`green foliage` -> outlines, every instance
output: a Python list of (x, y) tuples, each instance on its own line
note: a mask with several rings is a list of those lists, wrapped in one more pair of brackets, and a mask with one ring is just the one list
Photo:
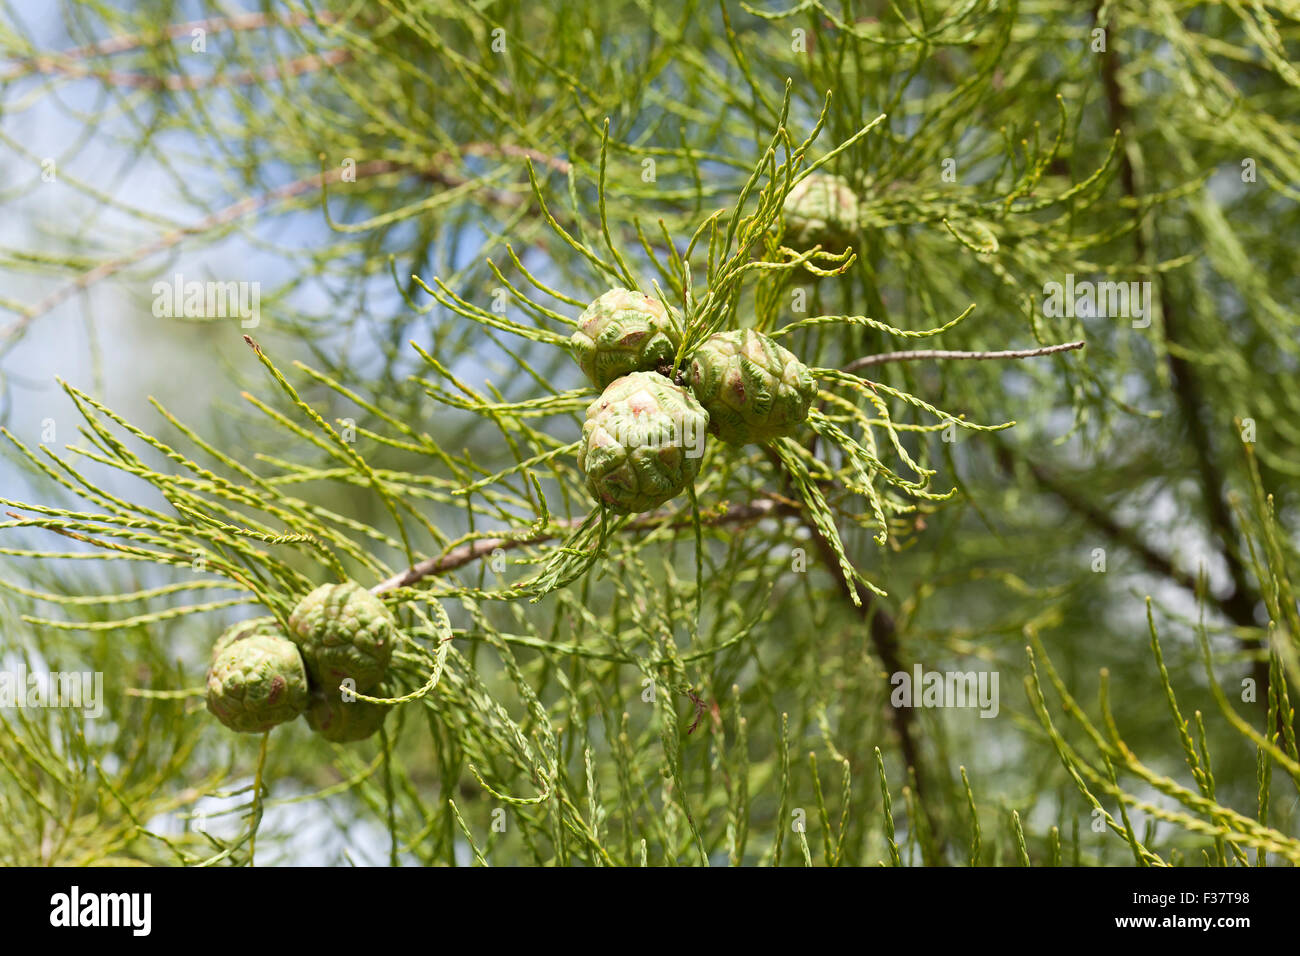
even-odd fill
[[(1281, 3), (894, 3), (766, 5), (306, 3), (190, 24), (168, 0), (121, 11), (69, 0), (53, 48), (6, 6), (0, 16), (0, 145), (23, 174), (2, 196), (27, 213), (40, 189), (61, 189), (67, 212), (1, 254), (1, 355), (17, 356), (84, 292), (113, 280), (138, 307), (179, 256), (242, 250), (238, 278), (265, 282), (256, 330), (223, 312), (155, 318), (183, 347), (183, 381), (145, 416), (116, 410), (98, 386), (59, 380), (78, 437), (68, 446), (42, 437), (34, 398), (9, 406), (8, 465), (36, 490), (3, 497), (4, 667), (102, 673), (105, 713), (0, 705), (0, 863), (301, 863), (294, 822), (302, 804), (333, 824), (327, 862), (645, 865), (1235, 865), (1300, 862), (1294, 717), (1300, 387), (1293, 241), (1300, 232), (1300, 14)], [(638, 289), (681, 316), (670, 372), (683, 372), (712, 336), (752, 328), (798, 357), (815, 391), (806, 420), (759, 445), (710, 442), (691, 487), (644, 514), (619, 514), (592, 499), (579, 461), (583, 413), (597, 396), (570, 345), (584, 308), (610, 288)], [(397, 625), (385, 682), (340, 705), (317, 693), (308, 714), (255, 741), (222, 728), (202, 705), (211, 640), (236, 618), (267, 614), (286, 630), (303, 595), (347, 580)], [(996, 715), (890, 703), (912, 667), (1000, 676)], [(792, 201), (827, 174), (852, 187), (856, 209), (830, 237), (791, 224)], [(1143, 282), (1121, 316), (1053, 306), (1049, 283)], [(104, 141), (128, 153), (177, 204), (162, 212), (134, 202), (94, 158)], [(52, 110), (79, 131), (54, 158), (53, 183), (15, 126)], [(90, 354), (112, 357), (104, 304), (90, 300)], [(174, 410), (198, 386), (216, 414)], [(0, 368), (10, 393), (26, 388), (12, 361)]]

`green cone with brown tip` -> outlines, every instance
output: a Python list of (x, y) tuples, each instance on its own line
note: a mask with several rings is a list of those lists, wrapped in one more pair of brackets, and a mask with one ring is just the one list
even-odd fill
[(651, 371), (672, 363), (682, 339), (678, 322), (658, 298), (617, 287), (605, 293), (591, 303), (578, 319), (578, 328), (571, 337), (571, 346), (580, 367), (596, 388), (603, 389), (614, 380), (635, 371)]
[(650, 510), (681, 493), (699, 473), (709, 417), (688, 391), (655, 372), (634, 372), (611, 383), (587, 409), (578, 461), (586, 476), (586, 486), (596, 499), (618, 514), (631, 514)]
[(811, 373), (794, 355), (767, 336), (752, 330), (740, 330), (713, 334), (692, 354), (686, 378), (696, 397), (709, 415), (710, 429), (722, 440), (735, 445), (768, 441), (791, 434), (807, 417), (816, 389)]

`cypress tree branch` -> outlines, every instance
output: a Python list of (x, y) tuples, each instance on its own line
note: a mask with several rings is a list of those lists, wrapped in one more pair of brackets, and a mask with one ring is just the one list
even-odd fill
[[(0, 24), (0, 149), (8, 160), (13, 240), (0, 250), (2, 384), (11, 401), (0, 484), (37, 497), (0, 500), (0, 658), (60, 662), (105, 676), (107, 721), (84, 734), (80, 712), (60, 706), (15, 721), (0, 708), (0, 863), (251, 863), (252, 848), (305, 850), (273, 805), (322, 798), (373, 863), (466, 861), (520, 865), (876, 862), (945, 864), (1300, 863), (1300, 757), (1290, 723), (1296, 520), (1299, 322), (1286, 305), (1299, 226), (1294, 10), (1236, 3), (1171, 16), (1167, 4), (1074, 6), (975, 3), (932, 16), (884, 2), (854, 13), (724, 3), (684, 19), (634, 2), (468, 5), (396, 0), (337, 15), (265, 11), (199, 20), (178, 0), (131, 5), (59, 0), (66, 10)], [(612, 285), (653, 296), (681, 318), (676, 368), (690, 369), (714, 332), (771, 331), (815, 377), (806, 424), (765, 448), (717, 441), (691, 495), (624, 517), (590, 503), (576, 429), (594, 394), (572, 362), (578, 317)], [(305, 595), (351, 578), (381, 595), (403, 632), (386, 677), (393, 710), (377, 736), (337, 747), (298, 728), (238, 739), (190, 698), (218, 634), (248, 612), (287, 625)], [(1128, 629), (1131, 582), (1070, 560), (1097, 542), (1188, 593), (1235, 632), (1254, 635), (1252, 587), (1280, 617), (1267, 717), (1241, 710), (1214, 674), (1219, 649), (1201, 629), (1203, 661), (1160, 650), (1165, 611), (1148, 603), (1147, 628)], [(53, 343), (65, 379), (92, 368), (96, 391), (160, 391), (151, 427), (68, 382), (52, 397), (25, 382), (19, 333), (43, 333), (91, 288), (141, 297), (172, 255), (205, 274), (209, 302), (150, 325), (148, 348), (134, 348), (96, 295), (81, 312), (85, 339)], [(881, 672), (907, 671), (924, 653), (1026, 686), (1033, 712), (931, 715), (922, 707), (959, 705), (951, 692), (882, 714)], [(1034, 387), (999, 395), (998, 376), (945, 374), (941, 393), (974, 432), (1025, 423), (965, 489), (948, 472), (966, 456), (932, 440), (950, 421), (915, 362), (1026, 360), (1080, 349), (1079, 359), (1032, 366)], [(1167, 316), (1154, 342), (1078, 312), (1035, 307), (1048, 274), (1156, 280), (1148, 307)], [(218, 351), (237, 318), (213, 296), (237, 288), (274, 308), (275, 355), (247, 369)], [(1217, 600), (1156, 535), (1188, 527), (1227, 559), (1232, 597)], [(1129, 519), (1111, 506), (1187, 478), (1190, 510)], [(1230, 456), (1232, 410), (1257, 423), (1260, 474)], [(942, 540), (909, 532), (963, 490), (976, 521), (957, 516)], [(1033, 455), (1064, 419), (1088, 454)], [(1129, 428), (1130, 394), (1168, 407), (1163, 426)], [(236, 833), (196, 825), (210, 796), (220, 797)], [(540, 571), (518, 587), (500, 586), (479, 562)], [(832, 576), (791, 572), (789, 545), (803, 544)], [(1131, 493), (1105, 474), (1120, 440)], [(904, 773), (861, 763), (879, 742)], [(1249, 480), (1253, 509), (1240, 510), (1225, 484)], [(128, 188), (147, 178), (162, 206), (140, 205)], [(1000, 523), (1037, 542), (1008, 548)], [(807, 51), (775, 39), (798, 26)], [(1098, 605), (1073, 614), (1081, 586)], [(846, 639), (826, 641), (824, 611)], [(1110, 835), (1086, 833), (1098, 811)], [(1149, 635), (1151, 668), (1134, 662)]]
[[(187, 239), (220, 229), (263, 209), (341, 181), (344, 171), (341, 167), (314, 173), (261, 194), (240, 200), (188, 226), (170, 231), (128, 253), (94, 267), (26, 309), (17, 320), (0, 330), (0, 353), (17, 340), (34, 321), (79, 293), (154, 255), (174, 248)], [(359, 164), (351, 171), (357, 180), (393, 173), (413, 172), (430, 181), (451, 188), (464, 185), (469, 181), (442, 168), (453, 158), (448, 154), (441, 154), (422, 167), (389, 160), (375, 160)], [(534, 150), (507, 144), (469, 143), (462, 150), (465, 154), (482, 156), (495, 154), (515, 158), (528, 158), (558, 172), (567, 173), (570, 167), (567, 161)], [(484, 190), (485, 197), (497, 205), (518, 206), (522, 201), (517, 197), (499, 190)]]
[[(191, 225), (170, 231), (121, 256), (102, 263), (35, 303), (16, 321), (0, 331), (0, 348), (16, 340), (31, 323), (77, 294), (151, 256), (175, 247), (187, 239), (233, 223), (271, 205), (321, 188), (326, 184), (339, 182), (344, 171), (341, 167), (322, 172), (314, 173), (261, 194), (240, 200)], [(401, 164), (386, 160), (377, 160), (357, 165), (355, 172), (358, 179), (407, 169)]]
[(901, 351), (865, 356), (846, 365), (841, 371), (850, 372), (870, 366), (892, 362), (919, 360), (999, 360), (1022, 359), (1048, 355), (1084, 348), (1086, 344), (1083, 340), (1027, 350), (990, 351), (916, 350)]
[[(909, 671), (903, 658), (895, 621), (875, 600), (875, 596), (855, 581), (852, 585), (836, 572), (838, 559), (830, 543), (812, 521), (805, 514), (803, 522), (813, 538), (825, 566), (847, 600), (854, 605), (854, 610), (868, 626), (872, 647), (887, 675)], [(944, 836), (937, 826), (932, 810), (925, 798), (927, 793), (927, 774), (914, 731), (914, 708), (889, 706), (890, 719), (904, 763), (915, 781), (916, 798), (928, 818), (931, 834), (943, 845)], [(850, 594), (851, 587), (857, 590), (858, 601), (854, 602)]]
[(211, 87), (229, 87), (253, 85), (302, 75), (331, 66), (336, 66), (348, 62), (352, 56), (351, 50), (342, 49), (320, 54), (311, 54), (289, 60), (282, 66), (272, 66), (259, 70), (245, 70), (230, 74), (200, 75), (172, 74), (154, 75), (98, 69), (79, 62), (65, 62), (57, 59), (43, 58), (33, 61), (29, 71), (11, 71), (11, 76), (21, 75), (25, 72), (56, 74), (72, 79), (91, 78), (100, 80), (110, 85), (142, 90), (195, 91)]
[(132, 50), (164, 40), (173, 40), (190, 37), (196, 29), (208, 34), (217, 34), (222, 32), (255, 30), (273, 26), (295, 27), (311, 22), (329, 24), (336, 21), (335, 15), (327, 11), (318, 11), (312, 14), (294, 13), (277, 15), (251, 12), (222, 17), (214, 17), (166, 25), (155, 33), (124, 34), (86, 45), (67, 49), (55, 54), (35, 58), (27, 64), (0, 75), (0, 80), (6, 81), (22, 75), (42, 61), (52, 59), (75, 60), (111, 55)]
[[(424, 578), (449, 572), (491, 554), (497, 549), (508, 550), (564, 538), (567, 532), (581, 525), (585, 519), (567, 519), (553, 522), (553, 529), (523, 538), (487, 538), (463, 544), (443, 554), (426, 559), (372, 587), (372, 593), (378, 594), (415, 583)], [(764, 499), (749, 504), (729, 506), (722, 514), (701, 515), (701, 525), (712, 527), (735, 525), (770, 517), (782, 517), (798, 513), (798, 509), (787, 503), (773, 499)], [(665, 527), (681, 528), (692, 525), (692, 517), (685, 515), (657, 512), (640, 516), (622, 526), (621, 532), (632, 532)]]
[[(1062, 482), (1047, 469), (1026, 457), (1019, 458), (1038, 484), (1054, 496), (1072, 511), (1108, 537), (1134, 553), (1151, 572), (1170, 580), (1194, 594), (1198, 591), (1195, 577), (1177, 569), (1170, 558), (1162, 554), (1143, 540), (1137, 532), (1121, 524), (1110, 514)], [(1005, 474), (1014, 475), (1016, 460), (1008, 447), (998, 441), (995, 455)]]
[[(856, 581), (850, 582), (838, 572), (840, 558), (831, 542), (804, 509), (799, 509), (801, 520), (817, 547), (821, 559), (840, 592), (867, 625), (873, 650), (888, 675), (908, 671), (902, 655), (895, 622), (892, 616), (876, 602), (875, 595)], [(943, 839), (925, 799), (927, 775), (914, 732), (914, 714), (912, 708), (890, 706), (890, 720), (906, 767), (915, 778), (917, 799), (929, 818), (930, 830), (942, 844)], [(767, 448), (767, 457), (779, 474), (783, 474), (780, 459), (772, 449)]]

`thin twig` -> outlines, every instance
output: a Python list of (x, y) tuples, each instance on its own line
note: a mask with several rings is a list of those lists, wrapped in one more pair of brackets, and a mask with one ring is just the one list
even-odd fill
[(892, 362), (919, 360), (990, 360), (1021, 359), (1042, 356), (1084, 348), (1086, 343), (1083, 340), (1027, 350), (989, 351), (913, 350), (884, 353), (862, 357), (841, 369), (846, 372), (852, 372), (865, 367)]
[(21, 64), (0, 75), (0, 81), (8, 81), (31, 72), (45, 72), (58, 64), (124, 52), (160, 42), (191, 37), (196, 30), (201, 30), (205, 35), (231, 31), (251, 30), (271, 26), (293, 27), (309, 22), (328, 24), (335, 22), (335, 16), (327, 11), (314, 14), (298, 13), (281, 16), (258, 13), (248, 13), (225, 17), (216, 17), (168, 25), (155, 33), (126, 35), (114, 37), (81, 47), (70, 48), (52, 56), (36, 57)]
[[(547, 530), (522, 538), (486, 538), (461, 545), (443, 554), (425, 559), (371, 588), (372, 593), (379, 594), (414, 583), (426, 577), (443, 574), (491, 554), (496, 550), (511, 550), (560, 538), (581, 523), (582, 519), (554, 521)], [(706, 526), (719, 526), (737, 524), (764, 518), (797, 514), (799, 509), (785, 502), (772, 499), (763, 499), (750, 504), (730, 506), (725, 512), (713, 516), (701, 515), (701, 523)], [(678, 513), (654, 512), (634, 519), (623, 526), (622, 531), (647, 530), (665, 526), (678, 527), (692, 523), (691, 516)]]
[(32, 62), (33, 73), (56, 74), (75, 79), (97, 78), (109, 85), (137, 89), (178, 91), (195, 91), (210, 87), (231, 87), (273, 82), (279, 79), (301, 76), (328, 66), (340, 65), (351, 60), (352, 50), (338, 49), (322, 54), (309, 54), (287, 61), (283, 66), (275, 65), (258, 70), (245, 70), (207, 75), (193, 75), (178, 73), (158, 75), (97, 69), (80, 62), (66, 62), (50, 58), (42, 58)]

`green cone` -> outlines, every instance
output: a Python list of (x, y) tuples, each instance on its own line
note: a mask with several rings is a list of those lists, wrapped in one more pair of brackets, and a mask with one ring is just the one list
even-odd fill
[(397, 625), (394, 617), (381, 601), (354, 581), (338, 584), (326, 584), (315, 589), (298, 603), (290, 617), (290, 636), (299, 647), (313, 683), (335, 691), (345, 679), (353, 679), (356, 689), (364, 692), (373, 687), (385, 676), (397, 636)]
[(681, 341), (681, 332), (677, 321), (657, 298), (617, 287), (605, 293), (592, 302), (579, 318), (578, 330), (571, 336), (571, 344), (578, 364), (595, 387), (602, 389), (617, 378), (635, 371), (650, 371), (672, 363)]
[(722, 440), (739, 445), (751, 442), (764, 442), (793, 433), (795, 427), (806, 419), (816, 389), (810, 371), (794, 355), (767, 336), (751, 329), (712, 334), (693, 354), (687, 373), (687, 379), (696, 397), (708, 413), (711, 429)]
[(226, 631), (218, 641), (207, 677), (206, 707), (227, 727), (240, 733), (261, 733), (302, 713), (308, 699), (308, 680), (302, 659), (294, 643), (279, 635), (273, 624), (250, 622), (253, 627), (239, 625)]
[(211, 659), (215, 659), (218, 654), (232, 643), (257, 634), (276, 636), (280, 637), (284, 636), (273, 617), (262, 617), (234, 623), (223, 632), (214, 643), (211, 653)]
[(858, 232), (859, 205), (857, 196), (849, 182), (842, 177), (814, 172), (791, 188), (783, 205), (784, 230), (783, 244), (802, 251), (819, 244), (828, 252), (839, 253), (849, 246)]
[(578, 461), (587, 478), (586, 485), (594, 497), (619, 514), (630, 514), (650, 510), (681, 493), (698, 475), (709, 417), (688, 391), (655, 372), (634, 372), (611, 383), (587, 409)]
[[(391, 707), (357, 699), (344, 700), (341, 692), (322, 689), (313, 690), (304, 716), (311, 729), (326, 739), (337, 743), (356, 742), (369, 737), (379, 730)], [(376, 689), (369, 696), (389, 696), (386, 692)]]

